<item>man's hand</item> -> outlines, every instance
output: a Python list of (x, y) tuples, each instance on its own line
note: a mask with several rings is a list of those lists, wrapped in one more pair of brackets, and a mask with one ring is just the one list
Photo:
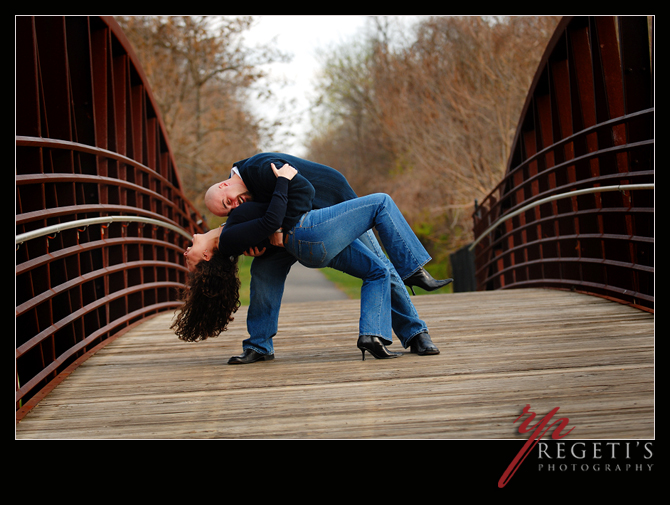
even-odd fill
[(275, 232), (274, 234), (270, 235), (269, 240), (272, 245), (279, 247), (284, 247), (284, 243), (283, 242), (284, 236), (282, 232)]
[(257, 257), (263, 255), (266, 250), (266, 248), (262, 248), (260, 251), (258, 247), (254, 247), (244, 252), (244, 256)]

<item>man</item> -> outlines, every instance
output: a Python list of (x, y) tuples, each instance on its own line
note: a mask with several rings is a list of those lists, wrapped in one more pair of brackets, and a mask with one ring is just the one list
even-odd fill
[[(261, 153), (234, 164), (230, 178), (210, 187), (205, 196), (205, 203), (208, 209), (217, 216), (226, 216), (241, 203), (251, 200), (269, 202), (274, 191), (276, 179), (270, 165), (282, 166), (286, 163), (298, 170), (298, 174), (290, 181), (286, 215), (281, 229), (288, 230), (293, 228), (300, 216), (312, 209), (328, 207), (357, 197), (345, 177), (333, 168), (285, 154), (273, 153)], [(277, 332), (279, 311), (286, 277), (296, 259), (280, 247), (273, 247), (254, 258), (251, 268), (250, 303), (247, 319), (247, 327), (250, 337), (243, 342), (244, 354), (229, 359), (229, 364), (243, 364), (275, 358), (272, 339)], [(438, 348), (432, 343), (425, 324), (419, 317), (402, 280), (382, 250), (371, 230), (359, 238), (364, 244), (387, 263), (392, 274), (391, 293), (392, 327), (403, 346), (420, 355), (439, 354)], [(272, 243), (281, 245), (281, 234)]]

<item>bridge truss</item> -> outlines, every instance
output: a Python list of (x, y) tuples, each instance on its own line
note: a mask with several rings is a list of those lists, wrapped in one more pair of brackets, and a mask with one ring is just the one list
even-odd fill
[(517, 130), (505, 177), (476, 209), (473, 217), (476, 241), (471, 247), (474, 252), (477, 290), (486, 290), (525, 287), (546, 287), (575, 290), (606, 297), (652, 311), (654, 300), (654, 162), (653, 38), (651, 18), (631, 16), (565, 17), (558, 26), (545, 52), (529, 92)]
[(182, 253), (192, 234), (206, 230), (200, 215), (186, 200), (161, 118), (141, 67), (119, 25), (110, 17), (18, 16), (16, 22), (16, 400), (17, 414), (35, 404), (77, 361), (147, 317), (179, 306), (178, 291), (185, 283), (186, 271)]

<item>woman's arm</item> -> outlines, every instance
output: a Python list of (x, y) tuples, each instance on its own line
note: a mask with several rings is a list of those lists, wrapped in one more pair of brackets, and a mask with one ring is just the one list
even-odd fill
[(278, 170), (272, 165), (277, 177), (275, 189), (269, 205), (253, 202), (249, 202), (240, 206), (231, 213), (219, 236), (219, 248), (227, 255), (239, 255), (257, 245), (277, 230), (281, 225), (284, 219), (288, 198), (288, 190), (289, 182), (298, 171), (287, 165)]
[[(282, 159), (283, 155), (275, 153), (262, 153), (242, 162), (238, 166), (242, 178), (256, 202), (270, 202), (276, 182), (276, 178), (271, 167), (273, 163), (276, 167), (288, 164), (301, 170), (298, 165), (291, 165), (289, 160)], [(288, 203), (284, 221), (289, 223), (289, 227), (296, 222), (299, 217), (312, 209), (312, 203), (315, 196), (315, 190), (312, 184), (302, 174), (298, 173), (291, 179), (288, 192)]]
[(291, 181), (298, 173), (296, 169), (288, 164), (285, 164), (278, 170), (274, 164), (275, 163), (271, 163), (271, 167), (274, 173), (277, 178), (284, 177)]

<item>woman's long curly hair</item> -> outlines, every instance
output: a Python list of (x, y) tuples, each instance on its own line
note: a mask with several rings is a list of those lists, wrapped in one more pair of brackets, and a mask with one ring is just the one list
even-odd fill
[(184, 303), (180, 308), (175, 322), (171, 327), (180, 339), (189, 342), (194, 342), (217, 336), (227, 328), (228, 323), (234, 320), (233, 315), (240, 306), (239, 296), (240, 282), (238, 275), (237, 257), (229, 257), (224, 255), (217, 249), (209, 261), (201, 260), (189, 274), (187, 283), (181, 293), (181, 299)]

